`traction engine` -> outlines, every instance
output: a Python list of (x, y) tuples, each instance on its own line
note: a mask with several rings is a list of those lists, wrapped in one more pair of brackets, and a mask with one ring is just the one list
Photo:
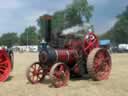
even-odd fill
[[(111, 71), (111, 58), (107, 50), (102, 48), (99, 48), (99, 45), (97, 36), (92, 32), (88, 32), (84, 37), (83, 41), (79, 38), (73, 38), (69, 40), (64, 44), (64, 48), (57, 48), (49, 47), (49, 48), (46, 46), (47, 44), (40, 50), (39, 55), (39, 61), (32, 64), (27, 70), (27, 79), (33, 84), (37, 83), (42, 81), (46, 75), (49, 75), (52, 83), (55, 87), (59, 87), (67, 85), (70, 78), (70, 77), (75, 76), (83, 76), (86, 74), (87, 74), (94, 80), (104, 80), (108, 79), (109, 76)], [(47, 36), (51, 36), (51, 30), (49, 30), (51, 25), (51, 17), (49, 16), (45, 16), (42, 18), (45, 18), (46, 22), (46, 32), (50, 32), (47, 34), (45, 32), (45, 40), (49, 45), (50, 43), (50, 37)]]

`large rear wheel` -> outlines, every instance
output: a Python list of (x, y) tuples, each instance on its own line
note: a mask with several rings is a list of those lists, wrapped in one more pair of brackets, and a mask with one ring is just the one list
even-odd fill
[(92, 78), (92, 79), (100, 81), (98, 80), (104, 80), (108, 79), (109, 76), (111, 71), (111, 64), (112, 66), (111, 61), (111, 57), (109, 53), (106, 49), (100, 48), (96, 48), (92, 50), (87, 59), (87, 69), (88, 73)]

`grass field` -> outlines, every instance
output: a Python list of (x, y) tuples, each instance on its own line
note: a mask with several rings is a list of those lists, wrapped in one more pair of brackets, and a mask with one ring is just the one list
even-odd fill
[(28, 82), (25, 75), (26, 70), (29, 65), (38, 60), (38, 54), (36, 53), (15, 53), (15, 60), (14, 69), (11, 74), (9, 80), (3, 83), (0, 83), (0, 96), (128, 96), (128, 54), (112, 54), (112, 62), (113, 62), (111, 75), (109, 79), (109, 80), (97, 82), (90, 79), (72, 80), (69, 81), (69, 85), (65, 87), (61, 88), (53, 88), (49, 87), (49, 82), (33, 85), (29, 83)]

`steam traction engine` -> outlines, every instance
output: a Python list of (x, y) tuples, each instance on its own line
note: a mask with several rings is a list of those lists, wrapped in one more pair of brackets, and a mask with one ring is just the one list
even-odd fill
[[(64, 44), (64, 48), (55, 48), (49, 47), (48, 49), (45, 45), (40, 51), (39, 56), (39, 62), (36, 62), (34, 63), (28, 68), (27, 73), (27, 79), (33, 84), (37, 83), (43, 80), (46, 75), (49, 75), (52, 83), (55, 87), (59, 87), (67, 85), (67, 83), (70, 78), (70, 76), (74, 75), (77, 76), (82, 76), (86, 74), (90, 74), (88, 75), (94, 80), (104, 80), (108, 79), (111, 69), (111, 58), (107, 50), (99, 48), (98, 40), (96, 36), (93, 32), (88, 32), (84, 37), (83, 41), (79, 38), (73, 38)], [(49, 34), (45, 33), (45, 39), (48, 43), (50, 46), (51, 26), (51, 17), (49, 16), (45, 16), (42, 18), (45, 18), (46, 22), (46, 31)]]

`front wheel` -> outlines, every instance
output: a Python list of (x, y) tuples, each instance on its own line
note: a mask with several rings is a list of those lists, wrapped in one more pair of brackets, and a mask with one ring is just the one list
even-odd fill
[(28, 80), (29, 81), (31, 82), (29, 83), (35, 84), (41, 82), (44, 78), (45, 74), (44, 76), (44, 70), (40, 64), (39, 62), (36, 62), (34, 63), (27, 69), (26, 76)]

